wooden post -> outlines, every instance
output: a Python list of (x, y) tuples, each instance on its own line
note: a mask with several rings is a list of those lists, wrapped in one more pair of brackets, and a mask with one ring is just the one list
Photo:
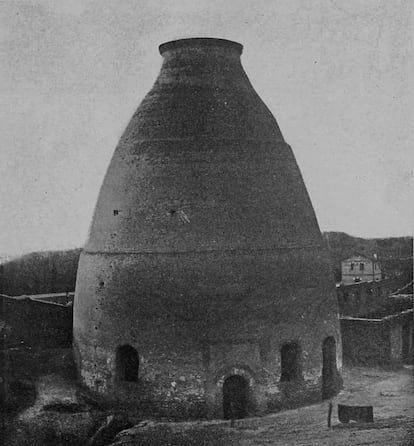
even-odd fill
[(329, 403), (328, 410), (328, 418), (327, 423), (329, 429), (331, 426), (331, 417), (333, 408), (332, 399)]

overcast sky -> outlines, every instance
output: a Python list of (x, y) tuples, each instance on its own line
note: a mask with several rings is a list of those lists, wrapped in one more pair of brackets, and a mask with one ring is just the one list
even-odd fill
[(157, 45), (168, 40), (193, 36), (228, 38), (244, 44), (243, 65), (258, 93), (274, 114), (288, 143), (292, 146), (309, 192), (322, 230), (344, 231), (353, 235), (368, 237), (410, 235), (413, 231), (413, 100), (409, 61), (412, 56), (412, 0), (253, 0), (185, 0), (181, 1), (107, 0), (1, 0), (1, 90), (3, 103), (1, 107), (0, 152), (0, 254), (13, 254), (43, 249), (58, 249), (83, 245), (99, 189), (115, 146), (128, 121), (157, 76), (161, 62)]

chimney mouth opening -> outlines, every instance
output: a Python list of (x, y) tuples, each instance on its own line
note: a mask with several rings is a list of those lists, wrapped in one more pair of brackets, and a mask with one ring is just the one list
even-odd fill
[(203, 48), (214, 47), (230, 49), (234, 51), (239, 55), (241, 55), (243, 50), (243, 45), (237, 42), (229, 40), (216, 38), (185, 38), (164, 43), (159, 46), (159, 51), (161, 55), (168, 51), (173, 50), (192, 47), (197, 48)]

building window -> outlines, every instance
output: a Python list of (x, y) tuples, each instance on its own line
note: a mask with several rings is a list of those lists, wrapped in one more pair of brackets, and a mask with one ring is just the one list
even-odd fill
[(350, 270), (353, 271), (354, 269), (354, 264), (352, 261), (350, 265)]
[(359, 269), (360, 271), (364, 271), (364, 268), (365, 264), (364, 263), (360, 263), (359, 265)]
[(124, 345), (117, 349), (116, 358), (116, 373), (118, 380), (123, 381), (134, 382), (138, 381), (139, 361), (139, 357), (137, 352), (132, 346), (128, 345)]
[(293, 381), (301, 378), (301, 355), (300, 346), (296, 343), (291, 343), (287, 344), (284, 344), (281, 349), (281, 376), (280, 380), (285, 382), (289, 381)]

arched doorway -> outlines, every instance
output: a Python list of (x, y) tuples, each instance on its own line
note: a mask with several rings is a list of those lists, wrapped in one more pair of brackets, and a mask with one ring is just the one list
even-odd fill
[(333, 396), (336, 392), (337, 365), (336, 364), (336, 343), (334, 337), (330, 336), (323, 341), (322, 350), (323, 361), (322, 368), (322, 398), (327, 399)]
[(301, 350), (299, 344), (295, 343), (289, 343), (283, 345), (281, 349), (281, 374), (280, 381), (284, 382), (293, 381), (299, 380), (302, 376), (301, 363)]
[(413, 349), (413, 333), (412, 320), (410, 319), (403, 324), (402, 329), (402, 359), (403, 363), (412, 363)]
[(126, 381), (133, 382), (138, 380), (139, 362), (139, 357), (137, 352), (132, 346), (128, 345), (124, 345), (117, 349), (116, 358), (116, 371), (117, 379), (121, 381)]
[(249, 385), (247, 380), (243, 377), (239, 375), (233, 375), (224, 380), (223, 387), (223, 413), (224, 419), (241, 418), (246, 417), (248, 413), (249, 391)]

